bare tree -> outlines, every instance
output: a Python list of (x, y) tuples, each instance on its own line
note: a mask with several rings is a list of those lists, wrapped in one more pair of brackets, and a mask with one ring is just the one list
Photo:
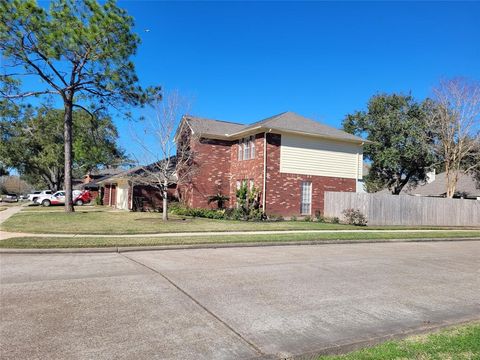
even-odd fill
[(454, 195), (460, 171), (471, 172), (477, 169), (480, 165), (479, 161), (467, 162), (467, 159), (478, 158), (478, 151), (480, 143), (480, 83), (476, 81), (460, 78), (449, 80), (443, 80), (433, 91), (435, 103), (429, 121), (435, 137), (435, 151), (444, 164), (447, 180), (446, 196), (451, 199)]
[(161, 102), (157, 101), (153, 103), (154, 114), (146, 117), (143, 135), (133, 132), (134, 139), (141, 147), (143, 154), (141, 162), (149, 165), (142, 165), (132, 178), (133, 184), (152, 186), (160, 191), (163, 204), (163, 221), (168, 220), (168, 186), (175, 183), (177, 187), (189, 183), (193, 174), (196, 172), (195, 155), (191, 145), (200, 135), (193, 133), (184, 119), (183, 115), (188, 107), (186, 102), (177, 91), (172, 91), (164, 96)]

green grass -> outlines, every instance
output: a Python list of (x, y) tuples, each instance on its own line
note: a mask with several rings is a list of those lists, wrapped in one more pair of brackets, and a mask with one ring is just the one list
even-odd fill
[(169, 245), (210, 244), (244, 243), (263, 242), (276, 242), (280, 243), (294, 241), (333, 241), (386, 240), (403, 239), (442, 238), (448, 237), (461, 239), (471, 237), (480, 237), (480, 231), (457, 232), (453, 231), (447, 235), (443, 232), (401, 233), (372, 233), (366, 232), (344, 233), (321, 233), (281, 234), (266, 234), (232, 235), (225, 234), (212, 236), (187, 236), (177, 237), (173, 236), (155, 237), (137, 237), (131, 238), (113, 237), (53, 237), (43, 238), (38, 236), (13, 238), (0, 241), (0, 248), (72, 248), (95, 247), (117, 247), (140, 246)]
[(5, 210), (8, 208), (6, 207), (0, 207), (0, 212)]
[(322, 356), (316, 360), (382, 360), (419, 359), (423, 360), (444, 359), (463, 359), (467, 360), (480, 359), (480, 323), (473, 323), (466, 325), (453, 327), (439, 332), (418, 336), (414, 336), (398, 341), (390, 341), (373, 347), (367, 348), (344, 355), (334, 356)]
[[(77, 208), (76, 212), (72, 214), (63, 213), (63, 207), (34, 208), (28, 208), (10, 218), (2, 224), (1, 229), (5, 231), (33, 233), (51, 233), (100, 234), (144, 234), (178, 232), (235, 231), (282, 230), (318, 230), (351, 229), (361, 230), (376, 229), (406, 229), (406, 227), (356, 227), (348, 225), (298, 221), (268, 222), (250, 222), (226, 220), (218, 220), (199, 218), (191, 218), (171, 216), (171, 221), (163, 222), (159, 213), (143, 213), (116, 211), (111, 211), (102, 207)], [(409, 229), (428, 229), (433, 227), (409, 227)]]
[(43, 233), (67, 233), (90, 234), (141, 234), (175, 232), (218, 231), (279, 230), (326, 229), (344, 229), (353, 228), (352, 226), (333, 224), (328, 224), (298, 221), (294, 222), (279, 222), (273, 223), (217, 220), (200, 218), (188, 218), (171, 216), (171, 221), (163, 222), (159, 213), (149, 213), (97, 210), (77, 210), (73, 215), (54, 210), (34, 211), (23, 211), (13, 216), (1, 225), (2, 230), (14, 232)]

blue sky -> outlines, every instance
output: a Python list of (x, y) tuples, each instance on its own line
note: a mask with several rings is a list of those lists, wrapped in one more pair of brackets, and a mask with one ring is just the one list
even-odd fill
[[(167, 89), (177, 89), (191, 100), (191, 113), (201, 116), (245, 123), (256, 121), (280, 112), (291, 110), (334, 126), (339, 127), (345, 114), (364, 108), (369, 97), (379, 92), (410, 92), (417, 98), (427, 97), (432, 87), (441, 77), (465, 76), (480, 79), (480, 3), (476, 2), (367, 2), (195, 2), (119, 1), (120, 5), (136, 18), (136, 29), (143, 40), (135, 60), (138, 73), (144, 84), (160, 84)], [(119, 124), (122, 135), (121, 144), (129, 151), (135, 151), (124, 124)]]
[[(419, 99), (428, 96), (432, 87), (442, 77), (466, 76), (480, 80), (480, 2), (211, 2), (119, 1), (119, 5), (127, 10), (136, 20), (136, 30), (143, 40), (134, 59), (142, 85), (160, 85), (168, 90), (177, 89), (190, 100), (190, 112), (199, 116), (248, 123), (285, 111), (294, 111), (336, 127), (340, 126), (345, 115), (354, 111), (364, 109), (369, 98), (379, 92), (410, 92)], [(117, 125), (121, 134), (120, 144), (129, 153), (138, 154), (138, 144), (131, 140), (131, 124), (118, 120)]]

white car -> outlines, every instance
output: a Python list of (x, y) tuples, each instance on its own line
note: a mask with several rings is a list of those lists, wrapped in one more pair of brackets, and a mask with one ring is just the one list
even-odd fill
[(27, 198), (29, 201), (36, 202), (37, 198), (38, 198), (42, 196), (48, 196), (52, 195), (52, 191), (50, 190), (44, 190), (42, 191), (36, 191), (30, 194), (28, 194), (28, 198)]
[[(44, 206), (57, 205), (61, 205), (65, 204), (65, 191), (56, 191), (53, 195), (45, 195), (37, 198), (35, 203), (40, 204)], [(90, 195), (88, 191), (73, 190), (72, 194), (73, 196), (73, 200), (74, 204), (80, 206), (90, 201)]]

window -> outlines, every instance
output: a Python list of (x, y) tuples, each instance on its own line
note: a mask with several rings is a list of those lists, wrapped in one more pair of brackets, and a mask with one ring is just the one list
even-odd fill
[(254, 139), (255, 141), (255, 136), (250, 136), (239, 140), (238, 145), (237, 161), (247, 160), (255, 158), (255, 146)]
[(254, 181), (255, 180), (251, 179), (249, 181), (249, 190), (252, 190), (254, 187)]
[(302, 182), (301, 189), (301, 214), (304, 215), (310, 215), (311, 213), (312, 188), (312, 183), (310, 182)]
[(241, 187), (241, 182), (242, 181), (238, 180), (236, 182), (236, 188), (238, 191)]
[(247, 139), (244, 139), (244, 152), (243, 159), (245, 160), (249, 160), (250, 158), (250, 146), (251, 142), (250, 142), (249, 138), (245, 138)]

